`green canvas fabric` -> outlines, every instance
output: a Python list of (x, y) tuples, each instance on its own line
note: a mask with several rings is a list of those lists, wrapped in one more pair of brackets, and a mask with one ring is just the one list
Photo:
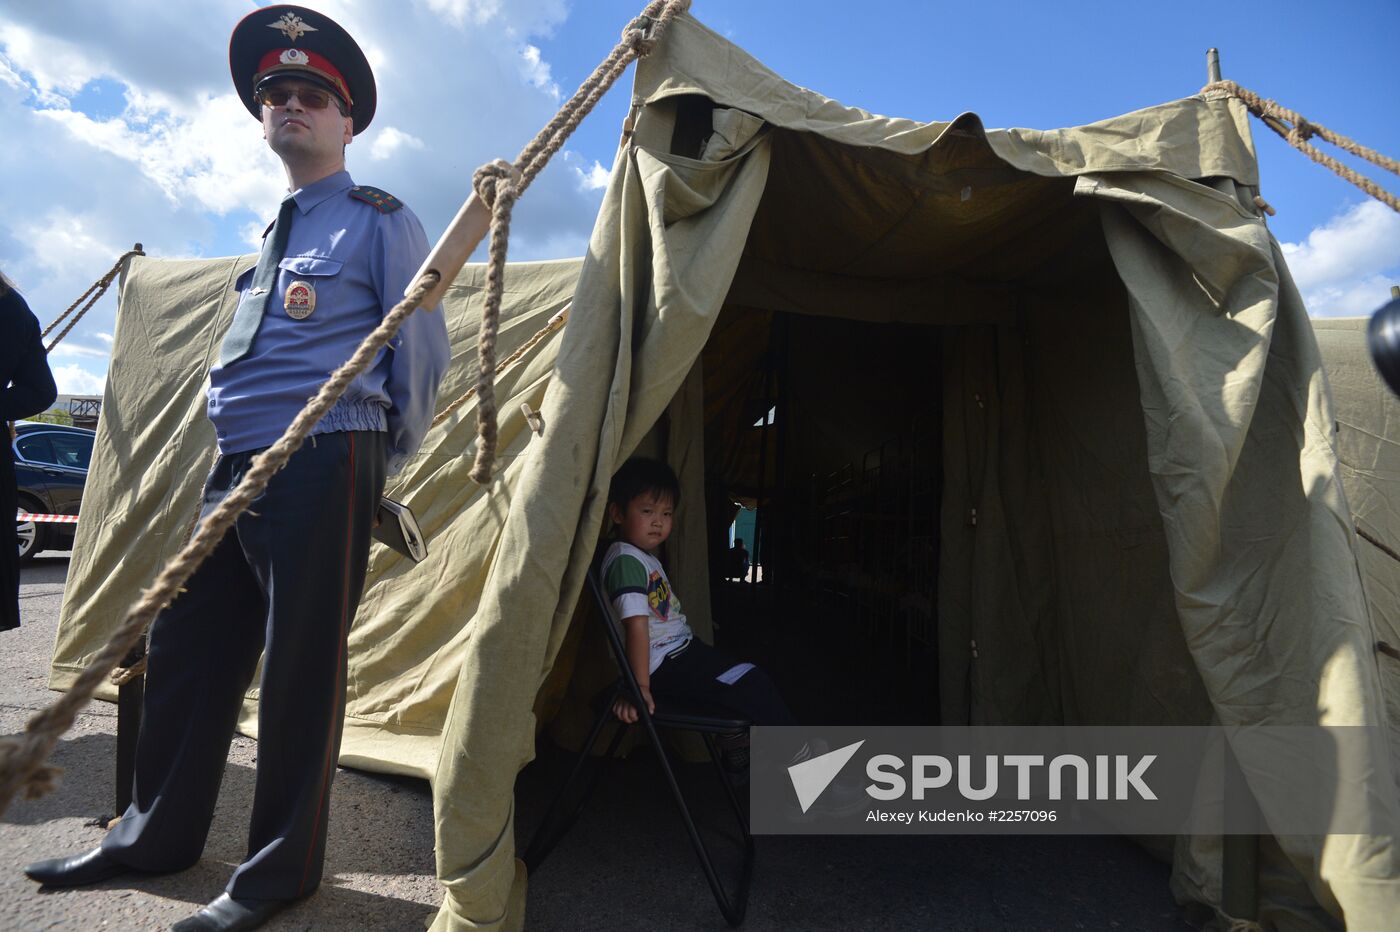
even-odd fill
[[(1400, 553), (1400, 402), (1390, 393), (1373, 366), (1366, 338), (1368, 320), (1331, 318), (1312, 321), (1335, 403), (1336, 445), (1347, 502), (1361, 539), (1357, 544), (1364, 586), (1376, 637), (1400, 649), (1400, 564), (1395, 555)], [(1378, 660), (1391, 729), (1400, 743), (1400, 661), (1383, 656)]]
[[(523, 922), (524, 874), (513, 854), (513, 793), (516, 774), (533, 756), (535, 697), (567, 631), (602, 522), (607, 489), (614, 469), (640, 444), (687, 378), (722, 304), (763, 187), (767, 166), (765, 139), (757, 136), (738, 152), (714, 163), (634, 147), (621, 155), (609, 186), (574, 298), (581, 315), (570, 320), (544, 404), (557, 428), (545, 431), (539, 451), (530, 457), (500, 540), (499, 553), (474, 620), (434, 782), (440, 878), (447, 892), (433, 928), (517, 927)], [(703, 524), (677, 510), (677, 527), (689, 527), (676, 542), (703, 538)], [(698, 574), (678, 571), (673, 581), (686, 600), (700, 591), (686, 583)], [(704, 486), (681, 470), (683, 497)], [(540, 619), (536, 625), (519, 625), (521, 618)]]
[[(986, 130), (973, 114), (926, 124), (869, 114), (789, 84), (691, 18), (682, 16), (636, 73), (637, 131), (621, 146), (585, 259), (510, 267), (503, 355), (572, 298), (570, 324), (502, 379), (502, 465), (489, 491), (468, 482), (471, 408), (433, 434), (395, 487), (420, 513), (434, 554), (414, 568), (377, 549), (351, 643), (351, 697), (343, 763), (432, 777), (443, 902), (434, 929), (520, 928), (527, 880), (514, 852), (514, 778), (533, 756), (537, 717), (572, 701), (551, 681), (574, 670), (577, 637), (569, 637), (613, 469), (636, 449), (666, 456), (683, 483), (669, 570), (699, 636), (709, 637), (705, 476), (755, 476), (756, 461), (732, 455), (726, 432), (777, 312), (792, 312), (809, 422), (831, 422), (793, 455), (813, 461), (859, 452), (853, 421), (920, 418), (922, 396), (892, 394), (924, 348), (937, 356), (945, 471), (938, 588), (942, 720), (985, 723), (1388, 723), (1398, 690), (1373, 641), (1396, 636), (1395, 568), (1357, 546), (1352, 518), (1393, 546), (1400, 541), (1389, 466), (1394, 406), (1364, 380), (1353, 331), (1318, 329), (1326, 360), (1346, 336), (1330, 396), (1313, 328), (1253, 196), (1258, 174), (1244, 108), (1235, 99), (1191, 97), (1084, 127), (1050, 131)], [(80, 528), (52, 681), (63, 687), (184, 531), (212, 445), (202, 414), (202, 375), (232, 308), (228, 287), (249, 259), (199, 263), (135, 262), (126, 285), (88, 501), (96, 519)], [(1265, 839), (1260, 909), (1281, 927), (1381, 927), (1400, 911), (1400, 874), (1394, 836)], [(1220, 904), (1218, 839), (1176, 839), (1172, 882), (1177, 898), (1212, 910)], [(471, 379), (481, 269), (468, 268), (447, 298), (455, 362), (442, 398), (455, 397)], [(1366, 780), (1378, 819), (1395, 825), (1399, 740)], [(545, 414), (543, 437), (524, 430), (520, 401)], [(912, 341), (893, 348), (881, 327), (897, 327)]]
[[(1011, 278), (1052, 247), (1022, 237), (995, 256), (970, 254), (982, 234), (1005, 233), (1013, 207), (1022, 226), (1051, 227), (1071, 201), (1090, 203), (1123, 290), (1122, 301), (1143, 429), (1141, 453), (1158, 523), (1138, 530), (1164, 560), (1147, 573), (1154, 592), (1170, 591), (1180, 638), (1160, 627), (1170, 674), (1188, 657), (1197, 676), (1157, 703), (1156, 721), (1215, 715), (1225, 722), (1377, 722), (1385, 711), (1344, 501), (1321, 365), (1296, 289), (1280, 283), (1283, 262), (1250, 198), (1257, 174), (1243, 109), (1235, 100), (1191, 98), (1087, 127), (1046, 133), (983, 130), (973, 117), (924, 125), (865, 114), (785, 83), (726, 41), (686, 18), (638, 71), (635, 96), (645, 102), (636, 136), (621, 152), (580, 282), (579, 304), (618, 310), (572, 323), (558, 374), (569, 386), (545, 401), (581, 435), (548, 439), (508, 519), (505, 540), (535, 538), (531, 524), (559, 532), (580, 516), (568, 556), (530, 553), (531, 581), (499, 562), (475, 624), (506, 631), (510, 619), (552, 612), (554, 632), (538, 665), (547, 670), (568, 623), (599, 525), (605, 477), (654, 424), (698, 347), (733, 306), (945, 323), (1022, 322), (1036, 310), (971, 270), (994, 268)], [(1054, 516), (1033, 513), (1041, 485), (1017, 458), (1032, 444), (996, 412), (971, 434), (985, 462), (968, 474), (980, 507), (974, 541), (944, 556), (940, 602), (965, 594), (983, 640), (1002, 638), (1046, 669), (1037, 676), (1006, 659), (974, 665), (968, 719), (990, 722), (1063, 708), (1065, 644), (1053, 594), (1025, 556), (1045, 544)], [(434, 789), (440, 813), (439, 869), (449, 891), (435, 929), (517, 925), (504, 884), (509, 876), (519, 903), (521, 876), (511, 870), (509, 783), (514, 766), (498, 767), (500, 754), (528, 761), (530, 721), (512, 727), (521, 742), (512, 749), (487, 707), (501, 682), (468, 654)], [(1394, 913), (1397, 869), (1393, 839), (1290, 839), (1280, 860), (1323, 907), (1362, 925)], [(688, 185), (716, 134), (727, 151), (732, 108), (760, 119), (770, 130), (749, 158), (767, 154), (765, 181), (714, 200), (697, 216)], [(1081, 720), (1099, 720), (1119, 695), (1074, 695)], [(690, 237), (699, 223), (737, 235), (749, 225), (745, 248)], [(1379, 808), (1393, 811), (1393, 772), (1384, 768), (1370, 780)], [(708, 133), (686, 124), (696, 97), (714, 102)], [(582, 373), (565, 363), (571, 349), (601, 365), (586, 393)], [(708, 250), (708, 274), (675, 289), (677, 260), (688, 270)], [(998, 402), (1012, 412), (1045, 386), (1013, 387)], [(985, 333), (968, 333), (967, 366), (989, 355)], [(590, 459), (549, 462), (553, 444), (593, 452)], [(1215, 904), (1211, 891), (1179, 884), (1183, 896)], [(683, 207), (652, 195), (679, 183)], [(1021, 573), (1018, 586), (993, 590), (1013, 568)], [(1204, 867), (1186, 850), (1178, 874)], [(561, 580), (557, 592), (536, 585), (539, 575)], [(849, 373), (870, 367), (871, 360), (843, 360)]]
[[(256, 256), (211, 260), (165, 261), (137, 257), (124, 279), (109, 376), (70, 571), (50, 679), (53, 688), (66, 688), (103, 644), (159, 567), (183, 545), (196, 514), (202, 484), (215, 456), (214, 430), (203, 413), (207, 374), (236, 303), (233, 280)], [(501, 467), (492, 495), (467, 479), (475, 433), (475, 405), (469, 402), (429, 436), (422, 449), (386, 487), (386, 494), (411, 505), (429, 541), (429, 557), (417, 566), (381, 545), (372, 546), (365, 592), (349, 638), (347, 712), (340, 763), (427, 778), (436, 766), (441, 729), (455, 684), (462, 648), (509, 496), (532, 436), (519, 405), (539, 406), (561, 335), (553, 333), (498, 379)], [(498, 357), (503, 360), (542, 328), (571, 298), (580, 262), (513, 263), (504, 298)], [(440, 408), (473, 386), (477, 369), (477, 332), (484, 285), (484, 265), (465, 268), (443, 299), (452, 345), (452, 364), (440, 390)], [(256, 736), (256, 677), (239, 723), (243, 733)], [(104, 687), (103, 698), (115, 698), (115, 688)]]

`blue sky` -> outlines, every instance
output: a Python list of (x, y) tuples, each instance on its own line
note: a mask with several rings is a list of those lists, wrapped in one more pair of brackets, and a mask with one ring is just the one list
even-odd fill
[[(1400, 77), (1392, 46), (1400, 28), (1400, 4), (1392, 0), (1321, 3), (961, 3), (694, 0), (692, 14), (789, 80), (851, 105), (893, 116), (942, 121), (972, 110), (989, 126), (1059, 127), (1086, 123), (1194, 93), (1205, 83), (1205, 49), (1220, 47), (1225, 76), (1389, 155), (1400, 157)], [(0, 267), (20, 283), (41, 321), (51, 320), (135, 240), (160, 257), (218, 256), (251, 252), (286, 183), (275, 160), (263, 147), (257, 126), (232, 96), (225, 57), (229, 29), (254, 4), (244, 0), (0, 0), (0, 161), (7, 206), (0, 218)], [(338, 19), (359, 37), (376, 68), (381, 106), (374, 125), (349, 149), (349, 168), (358, 180), (385, 188), (411, 204), (435, 239), (468, 192), (471, 173), (482, 161), (513, 156), (608, 51), (643, 0), (338, 0), (307, 4)], [(1263, 195), (1279, 212), (1270, 222), (1313, 314), (1365, 314), (1387, 298), (1389, 282), (1400, 283), (1400, 217), (1293, 151), (1255, 120)], [(513, 224), (512, 259), (578, 255), (587, 242), (629, 97), (630, 73), (600, 106), (522, 201)], [(65, 392), (100, 391), (115, 321), (115, 299), (110, 294), (56, 352), (52, 362)], [(1364, 168), (1394, 192), (1400, 179)]]

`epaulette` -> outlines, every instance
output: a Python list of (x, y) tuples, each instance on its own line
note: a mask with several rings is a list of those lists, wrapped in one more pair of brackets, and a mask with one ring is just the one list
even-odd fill
[(351, 188), (349, 193), (351, 197), (372, 205), (382, 213), (387, 214), (403, 208), (403, 203), (390, 193), (376, 187), (364, 185), (359, 185)]

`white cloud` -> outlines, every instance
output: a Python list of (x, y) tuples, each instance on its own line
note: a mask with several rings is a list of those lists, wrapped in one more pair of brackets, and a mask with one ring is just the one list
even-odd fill
[(128, 107), (122, 116), (100, 121), (68, 109), (43, 109), (38, 114), (63, 126), (75, 140), (132, 163), (175, 204), (192, 197), (203, 207), (220, 215), (245, 206), (261, 213), (274, 210), (287, 185), (279, 164), (262, 143), (252, 118), (232, 93), (205, 100), (189, 117), (174, 113), (156, 98), (137, 91), (128, 94)]
[(40, 268), (52, 272), (60, 272), (72, 268), (100, 269), (105, 272), (126, 247), (108, 241), (95, 231), (90, 216), (72, 213), (62, 208), (56, 208), (39, 217), (18, 223), (15, 228), (20, 238), (33, 246)]
[(391, 126), (387, 126), (378, 131), (370, 146), (369, 153), (371, 160), (382, 161), (392, 158), (401, 150), (422, 150), (426, 147), (422, 139)]
[(0, 27), (0, 45), (17, 69), (30, 75), (41, 92), (70, 96), (93, 78), (108, 76), (151, 93), (162, 93), (180, 101), (227, 90), (227, 33), (207, 27), (214, 22), (234, 23), (248, 10), (247, 0), (189, 0), (174, 11), (167, 0), (124, 0), (122, 4), (93, 3), (88, 0), (46, 0), (42, 3), (6, 2), (3, 23)]
[[(0, 128), (0, 176), (6, 179), (6, 207), (0, 214), (0, 267), (19, 282), (39, 321), (47, 324), (138, 239), (152, 257), (190, 257), (254, 253), (285, 189), (285, 174), (230, 86), (226, 53), (229, 28), (251, 8), (247, 0), (186, 0), (174, 14), (168, 0), (0, 2)], [(559, 106), (555, 72), (542, 49), (574, 5), (566, 0), (323, 0), (315, 5), (354, 33), (374, 65), (379, 97), (376, 122), (347, 152), (355, 180), (391, 191), (411, 207), (435, 240), (469, 192), (473, 169), (494, 158), (512, 158)], [(510, 255), (519, 260), (577, 255), (585, 248), (598, 206), (599, 167), (576, 153), (564, 152), (540, 176), (516, 209)], [(96, 379), (115, 323), (115, 286), (61, 345), (66, 377)]]
[(242, 243), (248, 246), (251, 252), (261, 252), (264, 234), (268, 229), (268, 224), (260, 221), (252, 221), (240, 227), (239, 233)]
[(110, 350), (84, 346), (74, 343), (71, 335), (50, 352), (50, 358), (69, 356), (106, 359), (110, 357)]
[(589, 191), (604, 189), (608, 185), (611, 175), (611, 171), (602, 165), (599, 161), (595, 160), (591, 168), (585, 171), (577, 166), (570, 166), (575, 174), (580, 190)]
[(525, 45), (520, 52), (520, 57), (522, 64), (522, 74), (530, 85), (548, 94), (556, 101), (560, 100), (561, 92), (557, 83), (553, 81), (550, 65), (542, 60), (540, 48), (532, 45)]
[(92, 335), (100, 341), (109, 347), (112, 345), (114, 338), (113, 334), (102, 332), (96, 332)]
[(0, 26), (0, 46), (4, 47), (7, 58), (15, 69), (29, 73), (34, 78), (37, 92), (44, 95), (71, 95), (102, 73), (99, 67), (94, 67), (92, 59), (72, 43), (51, 35), (46, 35), (33, 31), (13, 22), (2, 22)]
[(583, 256), (587, 250), (591, 229), (585, 229), (580, 231), (566, 230), (555, 232), (541, 231), (535, 234), (516, 234), (513, 229), (509, 248), (509, 261), (524, 260), (539, 258), (552, 258)]
[(1368, 314), (1389, 299), (1389, 285), (1400, 282), (1400, 215), (1375, 200), (1368, 200), (1349, 208), (1310, 232), (1303, 243), (1281, 243), (1286, 262), (1310, 314), (1317, 316), (1352, 316)]
[(1400, 277), (1392, 274), (1368, 276), (1337, 285), (1322, 286), (1303, 293), (1305, 306), (1312, 317), (1347, 317), (1368, 316), (1390, 300), (1390, 285), (1400, 282)]
[(425, 0), (429, 8), (461, 29), (481, 27), (491, 24), (512, 34), (549, 34), (567, 17), (568, 4), (563, 0), (444, 0)]
[(22, 90), (28, 90), (28, 86), (17, 70), (12, 66), (4, 55), (0, 55), (0, 82), (13, 89)]
[(75, 363), (66, 365), (51, 367), (59, 394), (76, 395), (99, 395), (103, 393), (105, 382), (105, 375), (97, 375)]
[(482, 26), (488, 23), (498, 15), (502, 5), (501, 0), (428, 0), (428, 6), (460, 27), (470, 26)]
[[(270, 216), (286, 186), (283, 172), (228, 84), (223, 32), (187, 28), (189, 23), (236, 22), (246, 11), (245, 0), (190, 0), (174, 22), (161, 0), (132, 0), (118, 9), (71, 0), (51, 0), (42, 7), (25, 5), (6, 13), (0, 48), (29, 94), (58, 94), (39, 112), (84, 145), (134, 165), (173, 205), (190, 206), (219, 215), (244, 209), (259, 217)], [(453, 215), (473, 168), (495, 157), (511, 157), (554, 112), (559, 91), (538, 46), (524, 39), (550, 35), (568, 16), (567, 0), (423, 0), (391, 6), (366, 0), (328, 0), (319, 7), (354, 33), (376, 67), (379, 124), (370, 130), (370, 145), (351, 146), (348, 163), (353, 174), (360, 151), (390, 171), (356, 179), (391, 190), (419, 213), (431, 235)], [(98, 78), (116, 82), (127, 103), (121, 113), (98, 117), (71, 109), (68, 99), (88, 82)], [(591, 217), (593, 205), (572, 192), (563, 201), (574, 208), (574, 226)], [(540, 199), (560, 196), (548, 173), (536, 183)], [(151, 29), (151, 23), (167, 23), (174, 32)]]

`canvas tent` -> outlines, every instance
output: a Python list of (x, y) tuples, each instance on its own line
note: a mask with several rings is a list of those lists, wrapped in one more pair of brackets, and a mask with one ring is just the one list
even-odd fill
[[(1393, 647), (1400, 647), (1400, 522), (1400, 405), (1382, 382), (1371, 359), (1366, 338), (1367, 319), (1317, 319), (1313, 324), (1332, 392), (1338, 436), (1336, 450), (1348, 504), (1362, 542), (1358, 546), (1363, 582), (1376, 637)], [(1394, 729), (1400, 725), (1400, 662), (1383, 662), (1382, 688), (1388, 719)]]
[[(832, 490), (796, 494), (794, 477), (837, 474), (893, 433), (908, 438), (913, 473), (927, 482), (903, 551), (936, 660), (931, 714), (947, 723), (1384, 724), (1398, 678), (1373, 651), (1380, 625), (1395, 629), (1394, 568), (1364, 558), (1374, 610), (1368, 610), (1344, 481), (1365, 490), (1363, 520), (1396, 545), (1386, 439), (1344, 470), (1318, 344), (1279, 250), (1252, 200), (1259, 179), (1245, 110), (1235, 99), (1191, 97), (1084, 127), (1053, 131), (985, 130), (974, 115), (932, 124), (875, 116), (788, 84), (697, 21), (683, 16), (636, 73), (637, 131), (621, 148), (585, 260), (510, 267), (501, 353), (520, 345), (571, 299), (570, 323), (502, 376), (502, 460), (489, 490), (470, 484), (471, 406), (435, 432), (392, 487), (422, 516), (434, 554), (415, 568), (377, 547), (352, 639), (343, 763), (432, 778), (445, 902), (434, 929), (518, 927), (527, 879), (514, 856), (513, 788), (544, 718), (571, 707), (571, 626), (613, 468), (641, 445), (675, 465), (685, 488), (668, 560), (698, 631), (710, 632), (710, 559), (733, 492), (770, 502), (769, 540), (789, 579), (875, 592), (891, 584), (834, 550), (802, 550), (822, 521)], [(203, 376), (234, 307), (229, 287), (250, 257), (208, 262), (134, 261), (125, 283), (102, 422), (51, 677), (63, 688), (186, 531), (213, 439), (201, 413)], [(1290, 837), (1265, 841), (1263, 916), (1284, 928), (1324, 925), (1329, 914), (1360, 928), (1380, 927), (1400, 911), (1400, 861), (1393, 836)], [(469, 267), (446, 298), (454, 362), (442, 398), (456, 397), (472, 380), (483, 270)], [(1181, 900), (1219, 904), (1219, 839), (1179, 839), (1172, 883)], [(1378, 814), (1395, 825), (1400, 739), (1368, 780)], [(755, 441), (753, 401), (772, 404), (782, 428)], [(1395, 409), (1373, 391), (1356, 418), (1374, 426)], [(517, 411), (522, 400), (545, 414), (544, 434), (533, 436)]]

